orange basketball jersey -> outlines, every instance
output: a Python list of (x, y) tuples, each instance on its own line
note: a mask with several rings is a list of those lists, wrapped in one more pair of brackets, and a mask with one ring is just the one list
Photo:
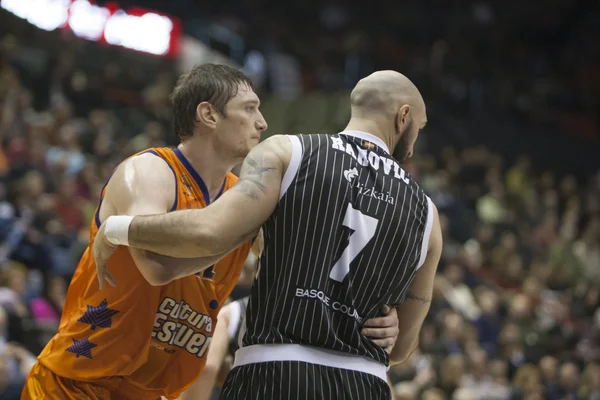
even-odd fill
[[(82, 257), (69, 287), (58, 333), (47, 345), (39, 357), (39, 362), (59, 376), (76, 380), (89, 381), (112, 377), (122, 382), (116, 386), (133, 398), (162, 395), (174, 399), (199, 376), (203, 369), (217, 319), (218, 312), (236, 284), (251, 246), (247, 243), (231, 253), (214, 266), (197, 275), (176, 280), (164, 286), (151, 286), (143, 277), (134, 263), (126, 247), (119, 247), (108, 262), (108, 267), (117, 281), (117, 287), (108, 286), (105, 290), (99, 291), (94, 261), (89, 246)], [(178, 149), (153, 148), (146, 151), (166, 161), (173, 171), (176, 181), (176, 194), (172, 210), (205, 207), (210, 201), (205, 183)], [(98, 215), (101, 202), (91, 227), (90, 244), (92, 244), (100, 223)], [(231, 172), (226, 178), (221, 193), (231, 187), (238, 180)]]

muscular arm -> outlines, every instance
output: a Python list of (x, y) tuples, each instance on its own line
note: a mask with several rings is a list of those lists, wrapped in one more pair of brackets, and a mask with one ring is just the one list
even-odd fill
[(403, 303), (395, 308), (398, 314), (400, 331), (395, 345), (390, 355), (390, 364), (396, 364), (404, 362), (417, 347), (419, 335), (422, 325), (431, 305), (434, 278), (436, 273), (442, 250), (442, 236), (437, 209), (433, 206), (434, 215), (432, 228), (427, 256), (423, 266), (416, 272), (416, 276), (410, 287)]
[(282, 178), (291, 157), (291, 144), (287, 136), (273, 136), (253, 149), (244, 161), (238, 182), (211, 205), (203, 209), (185, 210), (159, 215), (135, 217), (129, 227), (128, 241), (130, 246), (170, 256), (187, 257), (201, 257), (220, 256), (228, 253), (255, 235), (260, 227), (272, 213), (278, 201)]
[[(100, 221), (105, 220), (108, 216), (116, 214), (139, 215), (161, 213), (169, 211), (175, 198), (176, 183), (172, 172), (164, 160), (152, 154), (142, 154), (128, 160), (118, 167), (108, 184), (100, 211)], [(208, 267), (218, 260), (213, 257), (198, 259), (179, 259), (165, 256), (150, 252), (133, 248), (128, 249), (136, 265), (146, 280), (153, 285), (163, 285), (178, 277), (185, 276), (188, 270), (198, 270)]]

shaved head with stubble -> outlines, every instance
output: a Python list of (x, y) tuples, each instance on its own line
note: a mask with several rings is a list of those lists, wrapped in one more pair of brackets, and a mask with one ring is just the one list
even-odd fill
[(393, 156), (400, 162), (412, 157), (414, 144), (418, 136), (419, 130), (423, 128), (427, 122), (426, 111), (424, 101), (417, 87), (405, 76), (395, 71), (388, 70), (386, 71), (378, 71), (359, 81), (351, 93), (351, 118), (346, 130), (357, 130), (367, 132), (379, 137), (393, 150)]

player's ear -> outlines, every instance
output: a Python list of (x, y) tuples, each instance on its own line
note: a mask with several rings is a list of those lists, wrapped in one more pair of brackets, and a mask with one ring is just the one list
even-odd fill
[(196, 111), (196, 117), (197, 121), (207, 126), (208, 127), (212, 128), (216, 127), (217, 122), (218, 118), (217, 112), (211, 104), (207, 102), (202, 102), (197, 105)]
[(407, 128), (410, 122), (409, 116), (410, 110), (410, 105), (404, 103), (398, 110), (396, 117), (395, 126), (396, 124), (396, 130), (398, 134), (402, 134)]

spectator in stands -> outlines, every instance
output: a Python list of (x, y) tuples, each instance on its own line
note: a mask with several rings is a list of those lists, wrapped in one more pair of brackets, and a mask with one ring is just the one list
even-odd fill
[(46, 274), (43, 283), (42, 296), (33, 298), (29, 305), (31, 313), (39, 331), (40, 342), (44, 343), (48, 341), (55, 335), (58, 330), (59, 323), (66, 297), (66, 284), (63, 277)]
[(35, 362), (35, 357), (22, 346), (13, 342), (7, 342), (9, 323), (9, 315), (1, 305), (0, 308), (0, 398), (4, 400), (19, 400), (21, 395), (26, 376)]
[(424, 391), (422, 395), (422, 399), (425, 400), (446, 400), (447, 398), (443, 391), (439, 389), (435, 388), (431, 388)]
[(7, 400), (19, 400), (23, 389), (25, 379), (11, 379), (9, 371), (9, 359), (6, 353), (0, 351), (0, 398)]
[(571, 362), (564, 362), (560, 368), (559, 372), (559, 376), (557, 388), (555, 396), (560, 399), (575, 399), (578, 397), (578, 393), (580, 381), (580, 376), (579, 369), (577, 365)]
[(597, 363), (591, 363), (593, 364), (588, 364), (584, 371), (581, 383), (581, 387), (579, 391), (579, 395), (584, 398), (591, 400), (596, 400), (600, 399), (600, 365)]
[(17, 262), (11, 262), (0, 271), (0, 305), (11, 314), (21, 317), (25, 317), (29, 312), (26, 306), (25, 292), (27, 276), (28, 272), (25, 266)]
[[(238, 33), (262, 28), (246, 58), (246, 67), (263, 90), (277, 92), (275, 97), (264, 96), (263, 114), (270, 119), (268, 103), (275, 103), (272, 114), (282, 134), (307, 116), (297, 114), (295, 99), (308, 89), (328, 89), (323, 106), (324, 132), (336, 130), (334, 121), (348, 110), (335, 91), (352, 85), (373, 68), (396, 68), (415, 78), (431, 105), (428, 137), (409, 168), (436, 204), (444, 231), (444, 247), (431, 310), (421, 332), (419, 349), (405, 364), (391, 368), (390, 375), (397, 397), (431, 400), (512, 398), (562, 400), (565, 396), (600, 399), (600, 176), (597, 146), (592, 140), (575, 143), (574, 135), (598, 137), (600, 70), (597, 64), (599, 11), (579, 2), (563, 1), (540, 9), (536, 3), (510, 1), (501, 4), (476, 1), (438, 4), (439, 12), (431, 14), (430, 2), (416, 1), (375, 3), (369, 16), (349, 4), (308, 1), (246, 12), (233, 26)], [(44, 47), (34, 42), (20, 44), (34, 33), (0, 37), (0, 400), (8, 397), (27, 367), (22, 350), (6, 350), (7, 342), (18, 341), (31, 352), (37, 353), (61, 315), (65, 288), (87, 241), (88, 229), (102, 187), (119, 160), (147, 146), (161, 146), (170, 140), (167, 127), (170, 122), (168, 95), (172, 89), (173, 64), (135, 61), (135, 69), (111, 53), (91, 60), (55, 50), (44, 67)], [(247, 296), (254, 274), (246, 270), (233, 296)], [(220, 12), (225, 15), (240, 9), (224, 1), (201, 13)], [(307, 26), (315, 27), (305, 35), (296, 34)], [(266, 43), (279, 36), (282, 43)], [(5, 33), (5, 24), (0, 24), (0, 36)], [(143, 74), (146, 65), (157, 67)]]

